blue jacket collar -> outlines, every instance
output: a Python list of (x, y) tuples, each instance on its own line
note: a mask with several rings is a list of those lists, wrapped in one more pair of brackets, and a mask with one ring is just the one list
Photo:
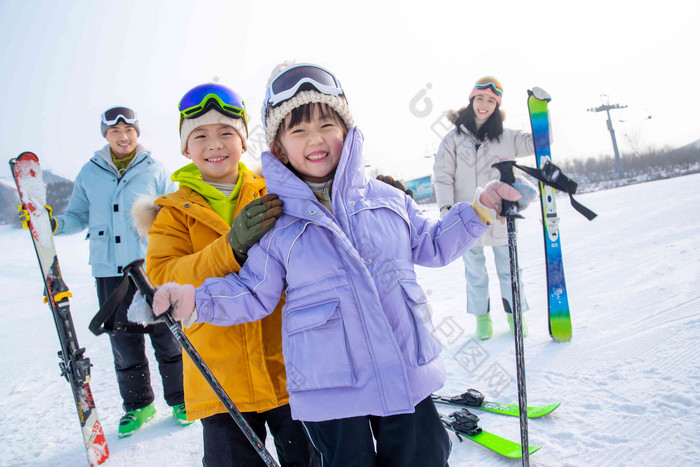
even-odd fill
[[(111, 157), (109, 143), (99, 150), (95, 152), (91, 160), (102, 167), (110, 170), (118, 176), (119, 172), (117, 168), (114, 164)], [(150, 152), (145, 147), (137, 143), (136, 154), (127, 171), (134, 166), (150, 155)]]

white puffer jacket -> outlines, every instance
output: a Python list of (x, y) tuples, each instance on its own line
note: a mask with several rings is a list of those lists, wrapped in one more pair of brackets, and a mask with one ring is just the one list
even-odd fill
[[(451, 130), (443, 139), (434, 160), (433, 177), (436, 198), (439, 207), (450, 205), (460, 202), (472, 202), (477, 187), (484, 187), (490, 180), (499, 180), (499, 172), (490, 166), (501, 159), (513, 159), (534, 154), (534, 146), (532, 134), (517, 130), (505, 129), (498, 140), (487, 140), (479, 145), (477, 139), (463, 126)], [(492, 228), (477, 241), (476, 246), (507, 245), (507, 229), (503, 223), (497, 221), (492, 224)]]

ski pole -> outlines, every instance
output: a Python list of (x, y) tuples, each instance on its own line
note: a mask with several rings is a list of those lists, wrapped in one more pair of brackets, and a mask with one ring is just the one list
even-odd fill
[[(501, 216), (506, 217), (507, 227), (511, 278), (513, 327), (514, 329), (519, 412), (522, 453), (522, 466), (529, 466), (529, 451), (527, 405), (526, 384), (522, 322), (520, 302), (520, 288), (518, 268), (516, 233), (515, 226), (515, 219), (524, 217), (517, 212), (517, 203), (503, 199), (501, 209)], [(513, 167), (516, 161), (502, 161), (491, 165), (500, 172), (500, 181), (512, 186), (515, 182)]]
[[(172, 308), (169, 308), (162, 316), (169, 329), (193, 362), (227, 410), (235, 422), (261, 457), (267, 466), (278, 467), (278, 465), (264, 445), (241, 414), (223, 388), (197, 352), (177, 321), (173, 319), (170, 312)], [(151, 306), (156, 289), (143, 269), (143, 259), (137, 259), (124, 268), (124, 273), (130, 277)]]

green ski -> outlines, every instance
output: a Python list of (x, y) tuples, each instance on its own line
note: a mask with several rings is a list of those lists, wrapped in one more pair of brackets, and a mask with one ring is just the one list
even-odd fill
[[(474, 389), (468, 389), (466, 392), (456, 396), (448, 396), (432, 395), (433, 401), (437, 403), (455, 406), (468, 407), (491, 412), (510, 416), (519, 417), (519, 408), (517, 404), (509, 404), (497, 402), (485, 401), (482, 393)], [(555, 403), (538, 406), (528, 406), (528, 418), (539, 418), (552, 412), (560, 405), (560, 401)]]
[[(441, 415), (441, 419), (446, 429), (453, 431), (461, 442), (463, 438), (467, 438), (474, 442), (491, 450), (505, 457), (516, 459), (522, 458), (522, 446), (518, 443), (501, 437), (492, 433), (486, 431), (477, 425), (479, 418), (467, 409), (462, 409), (447, 416)], [(534, 453), (541, 448), (538, 446), (529, 446), (529, 454)]]

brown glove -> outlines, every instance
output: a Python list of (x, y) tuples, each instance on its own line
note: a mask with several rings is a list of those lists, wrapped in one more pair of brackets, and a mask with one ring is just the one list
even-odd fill
[(407, 189), (403, 183), (399, 180), (395, 179), (391, 176), (377, 175), (377, 179), (397, 188), (404, 192), (412, 198), (413, 198), (413, 190)]

